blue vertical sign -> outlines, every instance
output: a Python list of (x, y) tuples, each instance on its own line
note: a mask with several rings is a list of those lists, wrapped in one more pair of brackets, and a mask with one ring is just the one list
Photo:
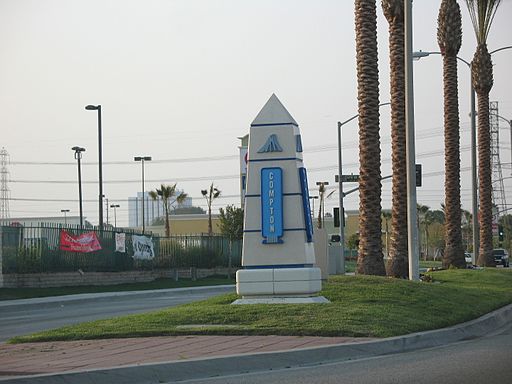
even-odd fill
[(262, 235), (264, 237), (263, 244), (274, 244), (283, 243), (281, 238), (283, 235), (283, 199), (282, 176), (282, 169), (277, 167), (271, 168), (263, 168), (261, 171), (261, 185)]
[(309, 200), (309, 193), (308, 186), (306, 168), (302, 167), (298, 169), (301, 188), (302, 200), (305, 225), (307, 242), (313, 242), (313, 227), (311, 214), (311, 210)]

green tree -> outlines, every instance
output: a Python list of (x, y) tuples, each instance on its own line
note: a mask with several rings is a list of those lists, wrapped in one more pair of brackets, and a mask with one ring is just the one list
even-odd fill
[(181, 192), (177, 194), (176, 188), (177, 184), (176, 183), (173, 185), (167, 185), (161, 184), (160, 189), (148, 192), (151, 198), (156, 201), (161, 199), (164, 210), (165, 222), (165, 231), (166, 237), (170, 237), (170, 224), (169, 217), (171, 208), (174, 203), (180, 204), (184, 202), (187, 197), (186, 193)]
[(457, 75), (457, 55), (461, 46), (462, 38), (462, 27), (460, 7), (456, 0), (442, 0), (439, 12), (437, 38), (443, 60), (444, 108), (445, 173), (445, 246), (443, 258), (443, 267), (450, 267), (465, 268), (466, 264), (464, 256), (461, 227), (460, 176), (460, 134)]
[(379, 83), (377, 37), (377, 25), (376, 4), (375, 0), (355, 0), (356, 63), (357, 67), (359, 131), (359, 192), (360, 202), (359, 231), (360, 237), (357, 264), (357, 273), (371, 275), (385, 275), (385, 268), (383, 259), (381, 233), (381, 166), (379, 120)]
[(228, 205), (225, 210), (222, 208), (220, 208), (219, 222), (220, 221), (219, 227), (222, 235), (228, 237), (229, 241), (229, 248), (228, 271), (228, 279), (231, 274), (232, 256), (233, 240), (241, 240), (243, 237), (243, 230), (244, 212), (242, 208), (235, 207), (234, 205)]
[(219, 227), (221, 234), (227, 237), (232, 240), (241, 240), (243, 236), (243, 225), (244, 213), (242, 208), (235, 207), (234, 205), (229, 205), (224, 209), (220, 207), (219, 223)]
[(405, 70), (404, 65), (405, 61), (404, 48), (404, 0), (382, 0), (382, 8), (389, 25), (390, 75), (391, 109), (391, 134), (392, 156), (392, 202), (391, 225), (391, 242), (389, 250), (387, 241), (388, 237), (386, 227), (386, 250), (388, 258), (386, 267), (387, 275), (399, 278), (406, 278), (408, 274), (408, 255), (407, 210), (406, 137), (405, 114)]
[(208, 209), (208, 235), (212, 235), (213, 233), (212, 222), (211, 207), (214, 199), (218, 198), (220, 196), (221, 192), (218, 188), (214, 187), (213, 181), (212, 183), (209, 188), (210, 189), (201, 190), (202, 195), (206, 198)]
[(467, 5), (476, 36), (477, 46), (471, 65), (472, 84), (477, 96), (478, 140), (479, 208), (480, 244), (477, 261), (478, 266), (496, 266), (492, 254), (493, 245), (492, 228), (492, 177), (490, 144), (489, 95), (493, 85), (493, 72), (491, 56), (487, 46), (487, 39), (495, 13), (501, 0), (466, 0)]

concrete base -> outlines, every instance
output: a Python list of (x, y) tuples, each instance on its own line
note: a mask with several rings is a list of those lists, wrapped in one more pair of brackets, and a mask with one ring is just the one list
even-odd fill
[(277, 297), (274, 296), (270, 297), (266, 297), (244, 298), (235, 300), (231, 305), (256, 304), (320, 304), (329, 303), (331, 302), (322, 296), (310, 297)]
[(236, 282), (237, 294), (245, 297), (258, 296), (284, 296), (288, 295), (297, 296), (311, 296), (321, 291), (321, 272), (319, 268), (313, 267), (309, 268), (274, 268), (252, 269), (238, 270), (236, 276), (237, 284)]

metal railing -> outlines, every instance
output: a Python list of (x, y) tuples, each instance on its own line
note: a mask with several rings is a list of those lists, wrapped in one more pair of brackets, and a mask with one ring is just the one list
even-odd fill
[[(231, 259), (229, 238), (218, 235), (209, 236), (205, 234), (193, 235), (174, 235), (169, 238), (145, 234), (153, 239), (154, 258), (141, 260), (134, 257), (134, 252), (132, 242), (132, 235), (142, 235), (141, 232), (129, 229), (91, 227), (82, 229), (78, 226), (46, 223), (32, 226), (1, 226), (0, 230), (2, 238), (1, 246), (2, 258), (2, 270), (3, 274), (18, 273), (44, 273), (78, 271), (112, 272), (121, 271), (184, 268), (194, 267), (199, 268), (227, 267), (230, 261), (233, 267), (240, 266), (242, 241), (233, 241), (231, 249)], [(95, 232), (102, 249), (94, 252), (84, 253), (64, 251), (60, 249), (60, 234), (62, 229), (75, 236), (88, 232)], [(116, 252), (115, 234), (121, 232), (125, 234), (126, 253)]]

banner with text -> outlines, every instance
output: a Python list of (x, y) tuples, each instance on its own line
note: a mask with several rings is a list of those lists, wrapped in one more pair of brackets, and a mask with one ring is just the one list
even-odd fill
[(98, 239), (95, 232), (89, 232), (76, 236), (69, 234), (66, 230), (61, 230), (60, 235), (60, 250), (74, 252), (88, 253), (103, 249), (102, 248)]
[(115, 251), (117, 252), (124, 253), (126, 252), (126, 248), (125, 244), (126, 234), (124, 233), (116, 233), (115, 236), (115, 241), (116, 247)]
[(132, 235), (132, 241), (134, 253), (133, 258), (138, 259), (150, 259), (154, 258), (154, 252), (152, 238), (143, 236)]

